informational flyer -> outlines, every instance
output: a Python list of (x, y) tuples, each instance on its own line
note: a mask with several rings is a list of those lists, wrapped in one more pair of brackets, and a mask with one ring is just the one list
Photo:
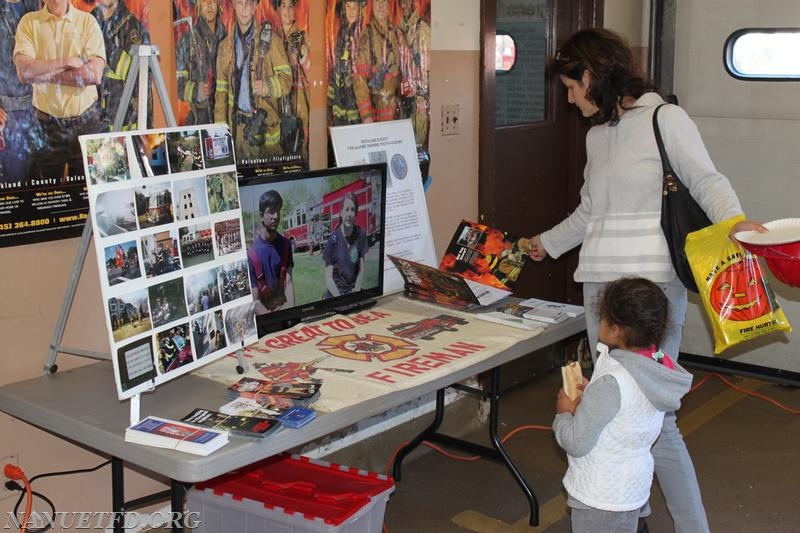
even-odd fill
[(244, 238), (233, 145), (229, 129), (223, 124), (80, 136), (103, 300), (119, 398), (127, 398), (228, 354), (257, 339)]
[[(343, 126), (330, 128), (331, 141), (338, 166), (343, 166), (374, 163), (387, 163), (387, 190), (385, 254), (399, 257), (435, 267), (438, 263), (436, 256), (425, 197), (419, 168), (412, 124), (409, 119), (394, 121)], [(384, 263), (384, 295), (404, 289), (403, 279), (388, 256)]]

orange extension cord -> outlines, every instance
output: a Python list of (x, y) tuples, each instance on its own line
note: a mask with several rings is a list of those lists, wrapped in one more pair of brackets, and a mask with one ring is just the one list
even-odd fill
[(31, 514), (33, 497), (32, 496), (32, 490), (28, 479), (24, 473), (19, 467), (9, 463), (4, 466), (4, 476), (12, 480), (20, 481), (24, 484), (26, 495), (26, 503), (25, 512), (22, 520), (20, 523), (20, 533), (26, 533), (27, 529), (27, 523)]

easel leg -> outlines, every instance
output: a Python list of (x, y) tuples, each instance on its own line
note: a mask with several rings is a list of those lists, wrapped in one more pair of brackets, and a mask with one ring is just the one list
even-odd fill
[(392, 475), (396, 481), (401, 481), (401, 470), (402, 462), (406, 455), (414, 449), (423, 441), (427, 439), (436, 432), (443, 419), (444, 413), (444, 403), (445, 389), (440, 389), (436, 391), (436, 403), (435, 416), (433, 422), (414, 439), (400, 449), (395, 457), (393, 464)]
[(61, 308), (58, 315), (56, 327), (50, 345), (50, 349), (47, 362), (44, 366), (44, 371), (49, 374), (57, 371), (56, 359), (61, 347), (61, 343), (69, 314), (80, 278), (89, 246), (92, 238), (92, 226), (91, 222), (89, 219), (85, 222), (79, 247), (75, 256), (71, 272), (69, 281)]

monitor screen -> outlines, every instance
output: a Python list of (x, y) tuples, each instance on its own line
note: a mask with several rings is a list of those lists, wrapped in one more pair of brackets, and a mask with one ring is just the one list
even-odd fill
[(245, 179), (240, 182), (240, 196), (252, 295), (256, 305), (256, 320), (260, 336), (292, 325), (372, 303), (383, 292), (384, 232), (386, 188), (386, 164), (382, 163)]

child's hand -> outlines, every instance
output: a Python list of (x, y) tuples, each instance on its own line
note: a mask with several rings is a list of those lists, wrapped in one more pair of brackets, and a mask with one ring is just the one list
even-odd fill
[(576, 388), (581, 391), (584, 391), (589, 382), (589, 379), (584, 376), (581, 383), (577, 384), (576, 383)]
[[(568, 412), (574, 414), (577, 407), (580, 402), (581, 398), (579, 395), (575, 400), (571, 400), (566, 393), (563, 388), (560, 388), (557, 397), (556, 410), (557, 414)], [(585, 387), (585, 383), (581, 385)]]

